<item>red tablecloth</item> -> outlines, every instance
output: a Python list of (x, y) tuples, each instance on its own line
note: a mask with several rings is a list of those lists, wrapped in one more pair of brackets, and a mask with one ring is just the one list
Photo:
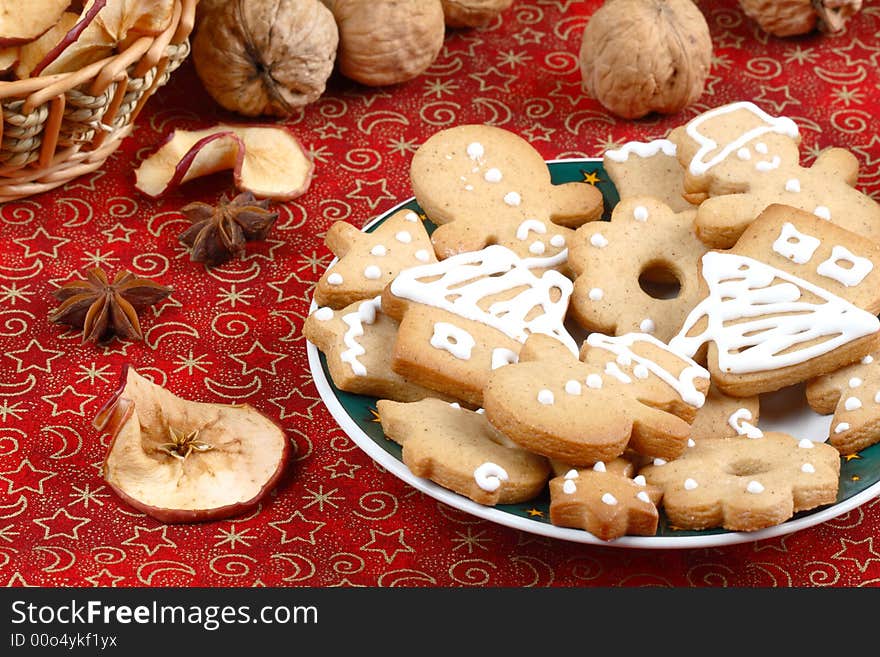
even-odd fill
[[(828, 145), (849, 147), (863, 163), (858, 186), (875, 195), (880, 191), (880, 104), (880, 8), (870, 1), (841, 37), (768, 38), (729, 0), (702, 3), (715, 44), (711, 76), (700, 102), (679, 115), (633, 122), (616, 119), (582, 92), (576, 56), (583, 27), (599, 1), (519, 0), (487, 29), (449, 32), (439, 60), (418, 80), (393, 88), (365, 89), (334, 75), (325, 96), (286, 123), (315, 158), (317, 177), (305, 197), (279, 206), (281, 217), (266, 242), (249, 244), (246, 258), (210, 272), (189, 260), (177, 237), (187, 223), (177, 211), (192, 199), (213, 202), (232, 187), (225, 173), (188, 184), (163, 200), (152, 201), (134, 189), (134, 167), (175, 128), (198, 128), (238, 118), (222, 112), (203, 91), (189, 61), (147, 105), (134, 132), (101, 170), (51, 192), (0, 207), (0, 584), (15, 586), (389, 586), (553, 585), (558, 586), (847, 586), (880, 584), (880, 503), (876, 499), (830, 522), (779, 538), (715, 549), (654, 551), (566, 543), (498, 526), (440, 505), (375, 465), (336, 424), (320, 400), (310, 376), (301, 329), (315, 282), (331, 258), (322, 234), (337, 219), (360, 225), (411, 194), (407, 170), (414, 149), (437, 129), (465, 122), (490, 122), (526, 136), (545, 157), (600, 156), (604, 149), (628, 140), (658, 137), (701, 110), (733, 100), (750, 99), (771, 113), (792, 116), (802, 128), (806, 163)], [(296, 447), (296, 455), (276, 492), (251, 516), (200, 525), (163, 525), (123, 505), (102, 481), (100, 466), (108, 441), (91, 427), (91, 417), (116, 387), (122, 365), (128, 362), (184, 397), (209, 401), (246, 401), (281, 422)], [(146, 341), (97, 347), (47, 321), (54, 287), (96, 265), (113, 272), (123, 267), (176, 288), (171, 298), (143, 314)]]

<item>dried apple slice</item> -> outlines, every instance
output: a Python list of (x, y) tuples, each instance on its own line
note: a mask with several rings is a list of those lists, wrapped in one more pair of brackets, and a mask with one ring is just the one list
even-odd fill
[(314, 170), (314, 163), (293, 134), (281, 126), (242, 126), (221, 124), (208, 129), (196, 131), (175, 130), (164, 145), (144, 160), (136, 170), (136, 187), (149, 196), (159, 197), (188, 180), (232, 168), (235, 187), (241, 191), (250, 191), (257, 197), (288, 201), (304, 194), (310, 186)]
[(28, 0), (24, 2), (20, 0), (0, 0), (0, 48), (29, 42), (39, 37), (56, 23), (71, 4), (71, 0)]
[(108, 0), (106, 7), (97, 17), (97, 21), (102, 24), (105, 31), (117, 42), (123, 42), (130, 32), (140, 35), (156, 36), (168, 27), (173, 17), (174, 0)]
[(160, 521), (168, 523), (192, 523), (238, 516), (256, 506), (277, 484), (289, 457), (290, 443), (281, 427), (249, 405), (229, 405), (185, 400), (140, 375), (133, 368), (125, 367), (123, 385), (95, 418), (95, 428), (111, 433), (112, 441), (103, 466), (103, 475), (108, 484), (126, 503)]
[(16, 46), (12, 46), (6, 48), (0, 49), (0, 74), (4, 74), (12, 69), (18, 63), (21, 48)]
[(37, 39), (20, 47), (20, 53), (15, 68), (15, 74), (20, 79), (30, 77), (32, 71), (43, 61), (46, 56), (69, 32), (79, 20), (79, 14), (72, 12), (65, 12), (55, 25)]
[(115, 46), (115, 41), (95, 19), (106, 5), (108, 0), (90, 0), (83, 9), (77, 22), (70, 29), (31, 71), (32, 76), (71, 72), (97, 61), (111, 54)]

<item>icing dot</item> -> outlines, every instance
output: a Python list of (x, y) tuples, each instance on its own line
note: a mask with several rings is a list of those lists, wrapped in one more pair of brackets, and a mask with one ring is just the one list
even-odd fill
[(552, 405), (555, 400), (553, 393), (547, 389), (541, 389), (538, 394), (537, 399), (541, 404), (546, 405)]
[(522, 200), (520, 195), (516, 192), (508, 192), (503, 198), (503, 200), (507, 205), (515, 207), (520, 205)]
[(551, 237), (550, 241), (551, 245), (557, 248), (560, 248), (565, 245), (566, 241), (565, 236), (557, 234)]
[(485, 462), (478, 467), (473, 473), (474, 479), (478, 486), (483, 490), (490, 492), (497, 490), (500, 486), (502, 481), (507, 481), (509, 477), (508, 473), (500, 466), (491, 462)]
[(644, 476), (645, 475), (637, 475), (633, 480), (633, 482), (637, 485), (642, 486), (646, 486), (647, 484), (646, 480)]
[(808, 449), (813, 449), (814, 445), (812, 440), (805, 438), (799, 441), (798, 446), (799, 448)]
[(785, 186), (785, 190), (789, 192), (795, 193), (799, 193), (801, 190), (800, 182), (797, 178), (793, 178), (786, 181)]
[(341, 285), (343, 282), (343, 277), (338, 273), (334, 272), (328, 276), (327, 280), (328, 284), (333, 285)]
[[(834, 431), (839, 434), (850, 429), (850, 427), (849, 423), (844, 422), (840, 422), (835, 428)], [(877, 394), (880, 395), (880, 393)]]
[(650, 318), (646, 318), (641, 322), (639, 326), (640, 330), (644, 333), (653, 333), (656, 327), (654, 322)]
[(667, 460), (658, 457), (653, 459), (653, 464), (656, 466), (661, 466), (667, 464)]
[(496, 168), (492, 168), (485, 172), (484, 178), (487, 182), (492, 183), (499, 183), (502, 179), (502, 174), (500, 170)]
[(474, 188), (473, 185), (467, 184), (469, 185), (465, 185), (464, 189), (467, 191), (473, 191)]
[(650, 498), (645, 491), (639, 491), (636, 496), (638, 499), (646, 503), (652, 503), (650, 499)]
[(818, 217), (825, 220), (830, 220), (831, 216), (830, 209), (825, 206), (818, 206), (814, 209), (813, 213)]
[(535, 255), (540, 255), (544, 253), (546, 248), (544, 243), (541, 241), (534, 241), (529, 247), (529, 252)]
[(415, 252), (414, 257), (421, 262), (427, 262), (430, 260), (430, 256), (427, 250), (421, 249)]
[(446, 154), (445, 157), (448, 161), (449, 160), (453, 159), (453, 155), (451, 154)]
[(611, 506), (616, 505), (618, 502), (616, 498), (610, 493), (604, 493), (601, 498), (601, 501), (605, 504)]
[(590, 300), (594, 301), (598, 301), (602, 299), (604, 295), (603, 289), (597, 288), (592, 288), (589, 292), (589, 296)]
[(565, 479), (575, 479), (579, 477), (579, 472), (575, 469), (570, 469), (564, 476)]
[(483, 408), (479, 408), (477, 409), (476, 409), (475, 413), (480, 414), (485, 414), (485, 409)]
[(687, 444), (688, 447), (694, 447), (696, 446), (696, 442), (693, 439), (689, 438)]
[(482, 144), (478, 142), (473, 142), (468, 145), (466, 149), (467, 154), (471, 159), (476, 160), (484, 156), (484, 148)]
[(869, 364), (873, 363), (874, 358), (870, 355), (866, 355), (862, 360), (861, 363), (866, 365)]
[(374, 256), (381, 257), (387, 255), (387, 249), (383, 245), (379, 244), (372, 247), (370, 253)]
[(591, 235), (590, 242), (593, 246), (599, 248), (603, 248), (608, 245), (608, 241), (605, 237), (598, 233)]
[(411, 222), (418, 222), (419, 218), (417, 214), (411, 211), (408, 211), (404, 216), (404, 220)]
[(607, 470), (604, 462), (602, 461), (597, 461), (593, 466), (593, 470), (597, 472), (606, 472)]
[[(600, 375), (592, 374), (587, 376), (586, 381), (587, 386), (593, 389), (598, 389), (602, 388), (602, 380)], [(877, 394), (880, 396), (880, 393)]]
[(761, 154), (767, 154), (769, 150), (767, 145), (763, 142), (760, 142), (755, 145), (755, 151)]
[(642, 222), (646, 222), (648, 218), (649, 214), (648, 209), (644, 206), (637, 206), (633, 212), (633, 218), (637, 221)]
[(756, 170), (761, 171), (769, 171), (773, 170), (777, 168), (781, 165), (781, 159), (778, 155), (773, 157), (771, 161), (762, 161), (758, 162), (755, 166)]
[(326, 307), (321, 307), (315, 311), (315, 315), (316, 319), (323, 321), (327, 321), (333, 318), (334, 313), (332, 308)]
[(856, 410), (862, 407), (862, 402), (858, 398), (854, 397), (850, 397), (846, 399), (844, 406), (847, 411), (851, 411)]
[(649, 369), (643, 364), (639, 364), (634, 367), (633, 372), (637, 379), (644, 379), (648, 378), (649, 374)]
[(565, 385), (565, 393), (572, 395), (580, 395), (582, 391), (581, 385), (578, 381), (574, 380), (568, 380)]
[(453, 402), (449, 404), (450, 407), (454, 409), (461, 409), (461, 407), (459, 403), (457, 402)]
[(855, 377), (854, 377), (850, 379), (848, 383), (850, 388), (856, 388), (862, 385), (863, 382), (861, 378)]
[(875, 395), (874, 399), (875, 403), (880, 403), (880, 391), (878, 391)]
[(815, 469), (813, 465), (810, 463), (804, 463), (801, 467), (802, 472), (810, 474), (815, 473)]
[(695, 480), (691, 478), (687, 478), (684, 483), (684, 488), (687, 490), (693, 490), (697, 488), (698, 484)]
[(576, 485), (574, 481), (570, 479), (566, 479), (563, 485), (563, 492), (567, 494), (573, 494), (577, 491)]
[(377, 266), (371, 265), (366, 267), (364, 271), (364, 276), (368, 279), (374, 280), (381, 278), (381, 269)]
[(764, 486), (757, 481), (753, 480), (747, 484), (746, 490), (750, 493), (757, 494), (762, 492), (765, 490)]
[(751, 154), (748, 148), (742, 147), (737, 152), (737, 157), (741, 160), (751, 160)]

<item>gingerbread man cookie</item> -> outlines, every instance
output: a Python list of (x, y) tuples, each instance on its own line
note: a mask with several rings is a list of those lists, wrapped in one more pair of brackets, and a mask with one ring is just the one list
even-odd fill
[(822, 152), (810, 168), (800, 166), (798, 126), (790, 118), (771, 116), (751, 102), (738, 102), (711, 109), (672, 131), (668, 139), (676, 145), (677, 158), (686, 170), (684, 186), (690, 200), (699, 204), (695, 224), (698, 236), (713, 248), (730, 248), (750, 223), (769, 205), (779, 203), (799, 208), (871, 240), (880, 242), (880, 204), (854, 188), (858, 173), (858, 161), (849, 151), (835, 147)]
[(876, 316), (880, 306), (880, 246), (810, 213), (781, 205), (771, 205), (746, 229), (732, 250), (721, 252), (709, 251), (700, 262), (705, 296), (686, 318), (680, 333), (669, 342), (671, 350), (696, 358), (708, 343), (708, 365), (714, 384), (727, 395), (744, 397), (780, 389), (835, 370), (861, 359), (876, 348), (880, 339), (880, 324)]
[(373, 298), (381, 294), (385, 286), (404, 268), (437, 261), (430, 239), (419, 216), (410, 210), (401, 210), (392, 215), (372, 232), (364, 232), (343, 221), (335, 222), (326, 233), (325, 242), (330, 250), (338, 257), (338, 261), (324, 272), (315, 288), (314, 299), (318, 305), (338, 309), (360, 300)]
[(576, 226), (601, 217), (603, 206), (602, 194), (597, 188), (585, 183), (552, 184), (549, 169), (540, 154), (526, 141), (510, 131), (487, 125), (462, 125), (435, 133), (414, 154), (411, 165), (411, 181), (416, 199), (430, 220), (439, 226), (431, 236), (435, 249), (441, 259), (459, 253), (479, 250), (491, 244), (503, 245), (523, 258), (546, 258), (548, 267), (564, 267), (568, 243)]
[(645, 196), (655, 198), (671, 208), (676, 213), (696, 209), (685, 197), (684, 182), (685, 173), (676, 156), (676, 145), (667, 139), (657, 139), (649, 142), (630, 141), (618, 149), (607, 150), (603, 157), (603, 167), (617, 190), (620, 200)]
[(490, 422), (509, 438), (530, 451), (576, 466), (610, 461), (624, 453), (628, 447), (642, 454), (674, 459), (685, 450), (692, 421), (709, 385), (708, 372), (694, 362), (676, 355), (650, 335), (636, 333), (614, 338), (595, 333), (587, 338), (580, 361), (556, 341), (546, 336), (534, 335), (527, 340), (520, 354), (519, 362), (492, 372), (484, 393), (485, 411)]
[[(612, 335), (634, 332), (650, 333), (665, 342), (677, 333), (686, 315), (701, 298), (698, 271), (700, 258), (708, 249), (696, 236), (693, 229), (694, 209), (676, 214), (662, 202), (649, 197), (636, 197), (622, 201), (615, 207), (610, 222), (592, 222), (579, 228), (572, 242), (569, 257), (570, 268), (576, 275), (571, 304), (574, 319), (586, 329)], [(662, 285), (678, 286), (673, 295), (665, 295)]]
[(508, 504), (526, 501), (537, 496), (545, 486), (550, 472), (547, 460), (510, 443), (487, 422), (484, 414), (436, 399), (425, 400), (406, 404), (381, 399), (377, 406), (383, 430), (387, 437), (402, 445), (402, 460), (416, 476), (428, 478), (483, 505)]

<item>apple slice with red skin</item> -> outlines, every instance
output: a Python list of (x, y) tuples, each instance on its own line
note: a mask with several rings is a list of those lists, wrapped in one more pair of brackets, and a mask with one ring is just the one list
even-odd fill
[(109, 0), (94, 0), (85, 6), (78, 20), (56, 45), (47, 52), (43, 59), (34, 66), (30, 76), (47, 75), (72, 71), (99, 60), (111, 53), (115, 45), (100, 25), (95, 24), (95, 19), (104, 8)]
[(76, 24), (79, 20), (79, 15), (73, 12), (65, 12), (56, 24), (37, 39), (19, 47), (20, 53), (15, 68), (15, 76), (20, 79), (28, 78), (45, 57), (65, 36)]
[(119, 497), (129, 505), (164, 523), (192, 523), (229, 518), (243, 514), (256, 506), (278, 483), (290, 456), (290, 443), (282, 428), (250, 405), (209, 403), (186, 400), (141, 376), (133, 368), (125, 366), (121, 387), (96, 415), (94, 424), (97, 429), (110, 433), (112, 439), (103, 466), (103, 478)]
[(70, 0), (0, 0), (0, 48), (26, 43), (39, 37), (54, 25), (71, 4)]
[(236, 189), (252, 192), (257, 197), (278, 200), (291, 200), (304, 194), (310, 186), (314, 171), (314, 163), (291, 132), (283, 127), (275, 125), (229, 125), (221, 124), (208, 129), (195, 131), (175, 130), (158, 150), (143, 160), (136, 170), (136, 188), (151, 197), (159, 197), (191, 179), (231, 169)]

